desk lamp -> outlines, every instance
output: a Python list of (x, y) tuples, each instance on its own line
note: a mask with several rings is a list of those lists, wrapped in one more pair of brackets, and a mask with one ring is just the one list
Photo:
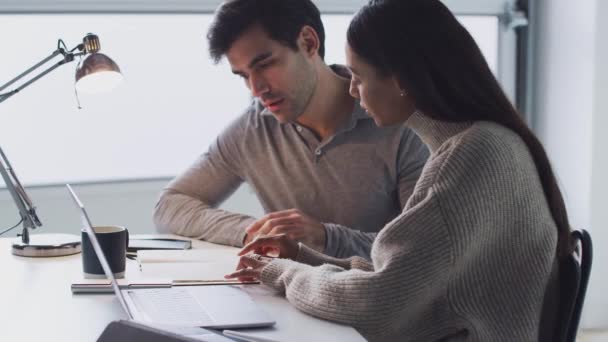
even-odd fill
[[(52, 54), (0, 87), (0, 102), (4, 101), (58, 67), (64, 64), (74, 61), (76, 56), (82, 58), (76, 69), (75, 82), (76, 91), (95, 92), (111, 89), (123, 79), (119, 68), (115, 62), (104, 54), (98, 53), (100, 46), (99, 37), (90, 33), (84, 37), (82, 42), (69, 51), (62, 39), (58, 40), (57, 49)], [(30, 236), (29, 229), (34, 229), (43, 226), (37, 215), (35, 206), (23, 188), (5, 154), (0, 147), (0, 173), (20, 213), (21, 220), (14, 228), (23, 222), (23, 229), (20, 235), (22, 242), (15, 242), (12, 246), (12, 253), (20, 256), (39, 257), (62, 256), (81, 252), (80, 237), (75, 235), (61, 234), (37, 234)], [(48, 62), (61, 54), (63, 58), (16, 88), (8, 92), (2, 93), (3, 90)], [(8, 232), (11, 228), (0, 233)]]

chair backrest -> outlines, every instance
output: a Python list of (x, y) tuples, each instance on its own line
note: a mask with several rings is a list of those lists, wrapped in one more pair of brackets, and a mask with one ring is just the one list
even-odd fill
[(584, 302), (592, 264), (593, 254), (592, 240), (589, 233), (585, 230), (576, 230), (572, 232), (573, 241), (580, 241), (580, 247), (578, 255), (580, 259), (580, 281), (568, 328), (567, 341), (575, 341)]
[[(587, 288), (592, 261), (592, 245), (591, 238), (588, 232), (584, 230), (575, 230), (571, 234), (575, 249), (573, 253), (559, 263), (559, 280), (557, 284), (549, 284), (545, 297), (541, 322), (541, 341), (575, 342)], [(550, 327), (548, 331), (543, 331), (546, 327)], [(543, 336), (549, 334), (553, 336)]]

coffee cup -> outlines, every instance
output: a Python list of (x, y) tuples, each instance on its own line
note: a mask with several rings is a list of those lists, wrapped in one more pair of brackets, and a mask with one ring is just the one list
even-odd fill
[[(93, 230), (112, 272), (116, 278), (125, 278), (126, 254), (129, 238), (128, 231), (125, 227), (119, 226), (94, 226)], [(93, 247), (86, 231), (83, 229), (81, 233), (82, 247), (82, 257), (84, 278), (89, 279), (100, 279), (107, 278)]]

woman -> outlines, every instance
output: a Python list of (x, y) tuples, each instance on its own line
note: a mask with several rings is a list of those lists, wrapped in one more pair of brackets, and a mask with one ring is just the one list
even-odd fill
[(358, 98), (379, 126), (403, 122), (420, 136), (432, 153), (414, 190), (401, 215), (385, 226), (373, 243), (371, 263), (359, 258), (341, 260), (328, 257), (302, 245), (294, 245), (282, 236), (262, 237), (246, 246), (241, 252), (262, 254), (270, 248), (278, 250), (282, 259), (263, 258), (255, 254), (243, 256), (237, 271), (227, 277), (257, 278), (267, 285), (285, 293), (290, 303), (311, 315), (354, 326), (369, 340), (428, 341), (538, 341), (542, 306), (546, 288), (556, 277), (556, 260), (570, 252), (569, 225), (563, 201), (544, 150), (505, 96), (472, 38), (439, 0), (373, 0), (356, 14), (348, 30), (347, 60), (352, 73), (351, 94)]

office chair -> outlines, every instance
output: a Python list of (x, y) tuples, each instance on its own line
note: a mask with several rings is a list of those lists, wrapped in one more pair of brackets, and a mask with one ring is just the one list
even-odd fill
[[(548, 330), (552, 337), (550, 338), (541, 335), (541, 342), (547, 341), (566, 342), (575, 342), (579, 323), (585, 298), (592, 262), (592, 241), (589, 234), (585, 229), (572, 231), (571, 235), (575, 248), (572, 254), (560, 261), (559, 270), (558, 298), (545, 298), (541, 323), (541, 331), (551, 320), (554, 321), (553, 328)], [(551, 288), (546, 290), (550, 294)], [(556, 315), (553, 310), (557, 310)]]

